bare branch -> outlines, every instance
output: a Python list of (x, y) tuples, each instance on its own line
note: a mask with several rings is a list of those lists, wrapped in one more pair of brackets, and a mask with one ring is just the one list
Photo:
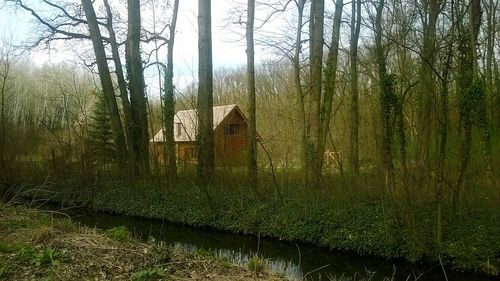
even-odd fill
[(23, 9), (31, 13), (31, 15), (35, 17), (40, 23), (48, 28), (48, 29), (53, 33), (47, 37), (49, 37), (53, 36), (53, 35), (58, 33), (59, 34), (65, 35), (72, 38), (81, 39), (90, 39), (89, 35), (62, 30), (56, 26), (55, 26), (42, 18), (36, 11), (29, 7), (24, 4), (21, 0), (17, 0), (16, 3)]

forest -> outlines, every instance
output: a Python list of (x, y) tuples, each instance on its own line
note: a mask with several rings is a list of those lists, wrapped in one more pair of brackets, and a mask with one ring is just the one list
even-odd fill
[[(407, 1), (385, 0), (315, 0), (231, 1), (222, 27), (213, 25), (212, 14), (223, 5), (218, 1), (199, 0), (196, 7), (196, 33), (191, 42), (196, 48), (197, 62), (188, 76), (175, 77), (183, 63), (173, 55), (185, 47), (176, 41), (184, 14), (179, 12), (188, 1), (122, 0), (3, 0), (0, 7), (14, 16), (30, 18), (30, 37), (16, 44), (5, 35), (0, 42), (0, 195), (3, 202), (42, 200), (104, 212), (164, 220), (173, 223), (311, 244), (350, 253), (438, 265), (495, 278), (500, 274), (500, 164), (500, 0), (423, 0)], [(243, 163), (225, 165), (217, 162), (215, 119), (212, 107), (236, 104), (245, 115)], [(192, 109), (196, 111), (195, 163), (180, 160), (176, 151), (180, 145), (176, 140), (177, 111)], [(232, 33), (247, 62), (214, 68), (212, 39), (220, 32)], [(62, 62), (37, 64), (30, 59), (29, 52), (57, 54), (58, 49), (74, 50), (73, 58)], [(154, 136), (163, 128), (162, 150), (154, 141)]]

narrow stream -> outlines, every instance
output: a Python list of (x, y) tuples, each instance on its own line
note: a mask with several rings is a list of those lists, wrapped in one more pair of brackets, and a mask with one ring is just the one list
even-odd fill
[(269, 266), (273, 271), (284, 274), (293, 280), (301, 280), (305, 277), (309, 280), (370, 280), (374, 281), (397, 280), (413, 281), (417, 280), (440, 281), (444, 280), (457, 281), (475, 281), (498, 280), (493, 278), (479, 276), (446, 270), (446, 277), (441, 266), (415, 265), (395, 260), (389, 260), (371, 257), (363, 257), (309, 245), (285, 242), (267, 238), (260, 239), (254, 236), (242, 235), (165, 223), (160, 220), (154, 220), (88, 211), (89, 210), (76, 211), (70, 211), (74, 221), (86, 226), (104, 229), (120, 226), (125, 226), (132, 232), (135, 237), (145, 241), (153, 239), (158, 243), (175, 247), (188, 251), (206, 250), (215, 253), (217, 256), (227, 258), (233, 262), (245, 265), (250, 257), (258, 251), (258, 255), (270, 261)]

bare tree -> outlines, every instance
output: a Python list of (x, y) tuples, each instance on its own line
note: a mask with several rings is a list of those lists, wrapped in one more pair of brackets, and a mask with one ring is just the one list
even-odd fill
[(0, 194), (3, 195), (4, 189), (9, 188), (3, 184), (8, 185), (9, 180), (8, 178), (10, 174), (7, 163), (7, 128), (8, 128), (6, 111), (7, 101), (7, 95), (10, 90), (11, 86), (13, 60), (14, 60), (12, 48), (7, 43), (2, 41), (0, 47), (0, 186)]
[(445, 169), (447, 154), (446, 155), (448, 140), (449, 114), (449, 79), (453, 56), (453, 50), (454, 46), (453, 41), (455, 33), (455, 24), (454, 1), (451, 1), (451, 13), (450, 17), (452, 24), (450, 32), (449, 30), (447, 47), (444, 56), (444, 63), (441, 69), (440, 80), (440, 86), (438, 103), (439, 107), (437, 118), (438, 123), (437, 136), (437, 143), (438, 149), (436, 187), (437, 215), (436, 238), (438, 243), (441, 243), (443, 239), (444, 227), (443, 204), (446, 179), (445, 176)]
[(174, 185), (177, 178), (177, 170), (175, 149), (174, 132), (175, 101), (174, 95), (173, 74), (173, 54), (177, 19), (179, 3), (179, 0), (175, 0), (174, 3), (172, 18), (169, 29), (169, 37), (167, 49), (167, 63), (165, 71), (165, 77), (164, 86), (165, 90), (164, 105), (164, 119), (165, 136), (167, 159), (167, 175), (169, 184)]
[(125, 77), (121, 58), (119, 50), (119, 46), (113, 25), (113, 15), (108, 0), (102, 0), (106, 11), (106, 21), (105, 26), (109, 36), (109, 43), (115, 68), (115, 72), (117, 79), (120, 98), (124, 115), (124, 123), (128, 157), (131, 171), (133, 175), (139, 174), (139, 169), (137, 159), (136, 150), (133, 148), (136, 147), (134, 138), (133, 137), (134, 119), (133, 121), (129, 97), (128, 86)]
[(497, 84), (496, 78), (498, 79), (499, 74), (495, 70), (496, 57), (495, 50), (495, 41), (497, 38), (498, 28), (497, 21), (498, 23), (498, 18), (497, 14), (499, 9), (499, 1), (491, 0), (484, 0), (485, 4), (483, 5), (486, 16), (486, 25), (485, 34), (486, 38), (485, 71), (485, 78), (487, 99), (492, 101), (490, 109), (490, 119), (494, 123), (496, 119), (497, 125), (500, 124), (500, 116), (498, 112), (498, 104), (500, 93), (500, 85)]
[(198, 122), (198, 131), (197, 135), (198, 149), (198, 178), (201, 184), (207, 184), (213, 180), (215, 160), (214, 155), (213, 113), (213, 77), (212, 54), (211, 19), (211, 0), (198, 0), (198, 50), (199, 58), (198, 79), (199, 83), (198, 88), (197, 114)]
[(417, 156), (417, 163), (420, 173), (419, 185), (426, 177), (426, 171), (428, 171), (429, 163), (428, 159), (430, 146), (432, 122), (434, 121), (433, 114), (433, 101), (437, 95), (435, 67), (437, 53), (436, 46), (436, 30), (438, 17), (443, 9), (444, 1), (440, 0), (424, 0), (420, 2), (422, 7), (421, 17), (423, 33), (423, 43), (420, 51), (421, 55), (420, 79), (418, 96), (419, 100), (419, 105), (418, 114), (419, 119), (418, 130), (419, 136)]
[(361, 26), (361, 0), (353, 0), (351, 7), (351, 28), (350, 51), (349, 53), (350, 57), (350, 88), (351, 92), (350, 113), (350, 158), (351, 168), (356, 178), (359, 173), (359, 108), (358, 103), (359, 97), (358, 80), (358, 44)]
[(300, 60), (302, 49), (303, 16), (306, 0), (300, 0), (296, 2), (297, 8), (297, 27), (296, 32), (294, 53), (291, 59), (293, 66), (293, 75), (294, 87), (296, 94), (297, 104), (299, 112), (299, 117), (301, 133), (301, 149), (302, 155), (301, 155), (303, 166), (304, 180), (307, 185), (308, 171), (308, 162), (307, 135), (307, 123), (305, 109), (304, 96), (304, 92), (302, 88), (301, 69), (301, 60)]
[(127, 75), (128, 73), (131, 111), (132, 118), (134, 121), (133, 136), (136, 154), (140, 173), (146, 176), (149, 172), (149, 144), (148, 129), (147, 106), (147, 100), (146, 96), (140, 45), (141, 31), (141, 25), (140, 0), (128, 0), (128, 29), (126, 45)]
[(256, 107), (255, 84), (254, 39), (254, 30), (255, 8), (255, 0), (248, 0), (247, 11), (246, 33), (247, 59), (247, 84), (248, 106), (248, 137), (249, 141), (248, 146), (248, 182), (251, 188), (256, 189), (258, 181), (257, 166), (257, 144), (256, 121)]
[(329, 131), (332, 114), (333, 100), (336, 88), (337, 69), (339, 53), (340, 31), (342, 16), (343, 4), (343, 0), (337, 0), (335, 6), (335, 13), (333, 21), (332, 37), (325, 68), (325, 82), (324, 93), (322, 93), (320, 112), (320, 120), (319, 137), (317, 157), (316, 159), (317, 163), (316, 165), (321, 176), (323, 166), (324, 154), (327, 140), (330, 133)]
[(309, 129), (307, 142), (308, 168), (308, 186), (319, 186), (321, 175), (321, 165), (323, 157), (319, 153), (319, 149), (321, 121), (321, 112), (322, 82), (323, 57), (324, 27), (324, 0), (312, 0), (309, 26), (310, 24), (310, 72), (309, 83), (311, 99), (311, 108), (309, 116)]

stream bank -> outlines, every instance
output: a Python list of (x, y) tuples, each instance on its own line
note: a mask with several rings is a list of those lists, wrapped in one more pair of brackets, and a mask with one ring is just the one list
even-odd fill
[[(500, 215), (498, 209), (484, 207), (461, 209), (456, 215), (446, 214), (445, 236), (440, 246), (435, 241), (435, 206), (433, 202), (421, 202), (415, 205), (414, 229), (409, 229), (401, 225), (398, 219), (398, 208), (373, 199), (350, 202), (342, 199), (342, 193), (310, 191), (306, 193), (296, 188), (282, 189), (282, 201), (270, 192), (268, 197), (257, 197), (242, 186), (209, 186), (205, 188), (193, 185), (183, 185), (168, 189), (159, 189), (160, 185), (143, 182), (119, 181), (114, 180), (91, 187), (72, 182), (44, 186), (43, 191), (38, 190), (27, 197), (49, 198), (60, 203), (59, 207), (79, 206), (101, 212), (121, 214), (126, 222), (135, 215), (140, 220), (153, 219), (161, 225), (187, 225), (199, 230), (198, 237), (217, 229), (214, 239), (227, 235), (231, 238), (221, 240), (229, 242), (243, 233), (262, 237), (262, 241), (288, 241), (288, 254), (281, 258), (286, 262), (295, 259), (294, 263), (303, 265), (312, 262), (312, 266), (300, 270), (304, 274), (326, 265), (339, 268), (336, 274), (347, 272), (346, 268), (354, 268), (349, 274), (358, 274), (365, 271), (365, 266), (372, 271), (384, 272), (383, 278), (392, 276), (394, 264), (400, 271), (400, 264), (410, 265), (404, 274), (417, 276), (432, 267), (437, 272), (435, 278), (426, 280), (444, 280), (442, 265), (446, 272), (454, 272), (457, 277), (451, 280), (489, 280), (498, 278), (500, 263)], [(340, 253), (346, 253), (357, 261), (344, 263), (342, 258), (334, 258)], [(150, 225), (137, 226), (143, 236), (148, 237)], [(310, 256), (305, 258), (304, 246), (313, 248)], [(462, 275), (458, 271), (475, 272), (480, 276)], [(371, 266), (372, 261), (383, 266)], [(298, 250), (295, 244), (302, 245)], [(302, 257), (298, 263), (297, 256)]]
[(212, 255), (203, 255), (195, 253), (187, 253), (179, 249), (141, 242), (132, 238), (126, 228), (118, 227), (105, 231), (78, 225), (68, 219), (61, 218), (59, 212), (34, 210), (23, 207), (14, 207), (1, 204), (0, 209), (0, 279), (21, 280), (184, 280), (262, 280), (277, 281), (285, 279), (274, 274), (265, 273), (263, 269), (258, 272), (251, 272), (244, 267), (233, 264), (226, 260), (219, 259)]

